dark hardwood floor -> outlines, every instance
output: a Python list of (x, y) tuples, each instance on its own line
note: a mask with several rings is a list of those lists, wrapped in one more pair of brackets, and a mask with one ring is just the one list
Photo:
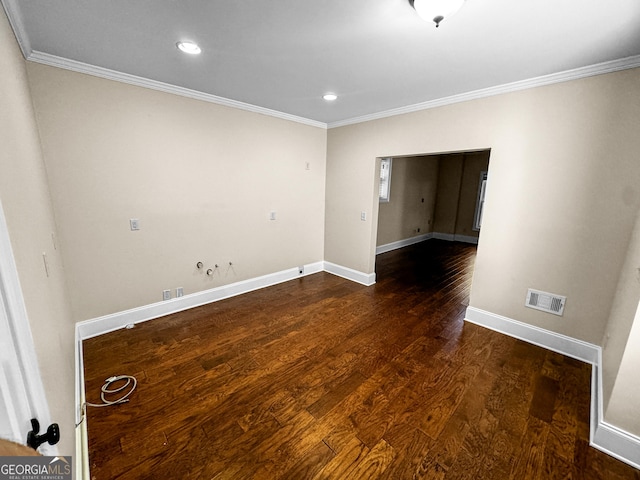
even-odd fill
[(377, 285), (368, 288), (324, 272), (84, 341), (87, 401), (97, 402), (104, 379), (114, 374), (134, 374), (140, 382), (129, 403), (105, 408), (87, 408), (91, 479), (445, 479), (640, 479), (640, 472), (594, 449), (588, 445), (590, 366), (463, 321), (475, 256), (474, 246), (432, 240), (377, 257)]

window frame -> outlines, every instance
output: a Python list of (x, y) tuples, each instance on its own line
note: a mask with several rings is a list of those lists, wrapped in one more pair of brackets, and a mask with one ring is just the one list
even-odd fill
[[(391, 185), (392, 163), (392, 157), (381, 158), (380, 172), (379, 195), (378, 195), (380, 203), (387, 203), (390, 201)], [(384, 170), (388, 170), (386, 174), (384, 174)], [(387, 168), (384, 168), (386, 164)]]

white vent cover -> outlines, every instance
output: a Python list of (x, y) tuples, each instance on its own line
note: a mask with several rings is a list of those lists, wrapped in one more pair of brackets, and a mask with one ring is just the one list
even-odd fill
[(528, 289), (525, 306), (550, 313), (557, 315), (562, 316), (566, 301), (566, 297), (550, 293), (540, 291), (532, 289)]

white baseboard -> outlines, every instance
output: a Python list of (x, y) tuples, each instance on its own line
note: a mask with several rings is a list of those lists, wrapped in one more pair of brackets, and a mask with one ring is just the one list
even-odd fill
[(473, 307), (467, 307), (465, 321), (476, 324), (547, 349), (592, 364), (598, 364), (600, 347), (595, 345), (521, 322)]
[[(76, 350), (75, 355), (76, 383), (76, 433), (76, 478), (89, 480), (89, 468), (86, 420), (82, 421), (82, 406), (85, 400), (83, 354), (83, 340), (107, 333), (124, 327), (129, 324), (139, 323), (206, 304), (221, 300), (323, 271), (333, 272), (326, 268), (327, 261), (304, 265), (302, 274), (300, 274), (298, 268), (294, 268), (180, 297), (92, 319), (77, 323), (75, 329)], [(339, 275), (352, 280), (359, 281), (370, 276), (345, 267), (329, 264), (331, 269), (352, 274), (353, 279), (346, 275)]]
[(478, 244), (478, 238), (476, 237), (454, 234), (442, 233), (436, 232), (432, 232), (432, 238), (437, 239), (449, 241), (456, 241), (465, 243)]
[(504, 334), (570, 357), (592, 364), (591, 405), (590, 445), (640, 470), (640, 438), (605, 422), (603, 418), (602, 374), (602, 364), (601, 347), (505, 317), (472, 307), (466, 309), (465, 321), (479, 325)]
[(376, 246), (376, 255), (394, 250), (408, 246), (428, 240), (434, 237), (432, 233), (425, 234), (398, 241), (392, 242), (384, 245)]
[(89, 468), (86, 418), (83, 422), (81, 411), (85, 400), (83, 354), (82, 340), (123, 328), (127, 325), (146, 321), (252, 291), (323, 271), (369, 286), (375, 284), (375, 273), (368, 274), (328, 262), (318, 262), (303, 266), (303, 274), (299, 274), (298, 267), (184, 296), (80, 322), (76, 324), (75, 333), (76, 350), (75, 355), (76, 383), (76, 441), (76, 478), (89, 480), (90, 476)]
[(202, 291), (165, 301), (155, 303), (76, 323), (77, 334), (80, 341), (122, 328), (129, 324), (135, 324), (228, 298), (319, 272), (324, 270), (324, 262), (317, 262), (304, 266), (304, 273), (300, 275), (298, 268), (294, 268)]
[(452, 234), (448, 234), (435, 232), (425, 234), (401, 240), (382, 245), (376, 247), (376, 255), (384, 253), (418, 243), (431, 239), (436, 239), (448, 241), (455, 241), (473, 244), (478, 244), (478, 238), (476, 237)]
[(329, 262), (325, 261), (324, 264), (324, 271), (347, 279), (361, 284), (367, 286), (375, 285), (376, 274), (374, 273), (368, 274)]
[(474, 244), (478, 244), (479, 237), (460, 235), (456, 234), (455, 236), (454, 234), (454, 241), (466, 243)]

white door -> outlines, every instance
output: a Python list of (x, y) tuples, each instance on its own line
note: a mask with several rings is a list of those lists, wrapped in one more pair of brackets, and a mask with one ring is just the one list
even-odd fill
[(2, 290), (0, 289), (1, 300), (0, 311), (0, 438), (8, 439), (20, 443), (25, 443), (27, 433), (30, 429), (31, 410), (29, 406), (29, 400), (22, 371), (15, 346), (14, 338), (8, 318), (6, 304)]
[[(28, 432), (32, 430), (31, 418), (39, 419), (41, 429), (40, 434), (45, 433), (50, 423), (50, 416), (40, 375), (26, 310), (3, 211), (0, 204), (0, 438), (8, 439), (22, 444), (26, 443)], [(38, 450), (45, 455), (57, 455), (57, 448), (45, 444)]]

